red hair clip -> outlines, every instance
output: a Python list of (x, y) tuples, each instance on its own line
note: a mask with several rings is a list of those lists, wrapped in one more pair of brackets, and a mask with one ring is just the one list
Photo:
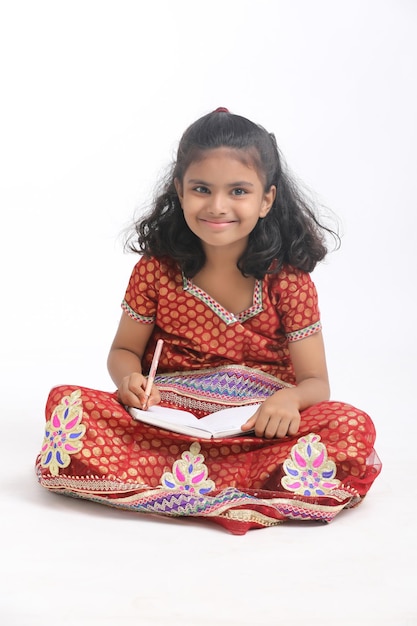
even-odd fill
[(223, 112), (228, 113), (230, 112), (227, 108), (223, 107), (219, 107), (213, 112)]

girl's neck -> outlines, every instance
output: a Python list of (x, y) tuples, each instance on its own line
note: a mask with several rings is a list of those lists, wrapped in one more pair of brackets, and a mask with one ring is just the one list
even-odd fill
[(255, 283), (255, 278), (243, 276), (238, 267), (236, 255), (227, 255), (223, 253), (221, 254), (211, 254), (206, 257), (206, 262), (203, 267), (193, 278), (193, 283), (204, 291), (209, 295), (228, 311), (234, 314), (238, 314), (246, 310), (252, 306)]
[(209, 269), (212, 271), (219, 269), (230, 272), (239, 271), (237, 267), (237, 263), (244, 251), (244, 249), (240, 244), (239, 246), (223, 247), (207, 246), (203, 245), (206, 259), (204, 269)]

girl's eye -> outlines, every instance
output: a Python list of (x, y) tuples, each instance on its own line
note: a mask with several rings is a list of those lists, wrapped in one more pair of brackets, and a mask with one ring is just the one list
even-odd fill
[(207, 187), (201, 186), (196, 186), (198, 187), (194, 187), (194, 191), (195, 191), (199, 193), (209, 193), (209, 191)]
[(232, 194), (233, 192), (233, 195), (241, 196), (246, 194), (246, 190), (245, 190), (241, 188), (235, 188), (237, 189), (233, 189)]

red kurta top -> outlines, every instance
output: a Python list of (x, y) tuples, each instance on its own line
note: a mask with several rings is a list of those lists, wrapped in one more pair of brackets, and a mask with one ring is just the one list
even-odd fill
[(165, 341), (158, 368), (159, 372), (195, 370), (232, 364), (242, 365), (264, 371), (288, 383), (295, 384), (295, 376), (288, 349), (289, 342), (302, 339), (321, 330), (320, 318), (316, 289), (309, 274), (286, 266), (278, 274), (268, 275), (262, 280), (256, 280), (252, 306), (238, 315), (230, 313), (189, 279), (185, 277), (173, 261), (142, 257), (133, 269), (122, 305), (126, 313), (140, 323), (156, 324), (143, 358), (143, 366), (145, 373), (149, 370), (156, 342), (160, 337)]

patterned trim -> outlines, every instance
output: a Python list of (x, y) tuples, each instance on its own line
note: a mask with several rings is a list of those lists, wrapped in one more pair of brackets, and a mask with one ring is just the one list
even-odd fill
[(314, 334), (318, 332), (322, 329), (321, 321), (319, 320), (313, 324), (303, 329), (302, 329), (285, 334), (289, 342), (293, 342), (298, 341)]
[(284, 521), (284, 519), (275, 519), (268, 516), (259, 512), (248, 509), (231, 509), (219, 515), (221, 517), (231, 520), (241, 522), (245, 522), (249, 523), (256, 524), (263, 527), (270, 527), (282, 524)]
[(161, 398), (163, 401), (180, 409), (191, 411), (202, 411), (205, 413), (210, 413), (221, 410), (225, 408), (224, 404), (216, 404), (210, 401), (206, 402), (199, 400), (182, 396), (177, 392), (169, 392), (162, 390), (158, 387), (161, 393)]
[(51, 475), (44, 476), (41, 472), (40, 467), (37, 473), (40, 484), (47, 489), (55, 491), (69, 491), (77, 493), (87, 492), (92, 494), (109, 493), (113, 494), (122, 493), (126, 491), (130, 492), (140, 490), (149, 490), (149, 485), (139, 483), (132, 481), (131, 483), (127, 480), (123, 482), (104, 477), (91, 477), (87, 478), (83, 477), (62, 475), (55, 477)]
[(147, 324), (151, 324), (155, 323), (156, 317), (157, 316), (145, 316), (141, 315), (136, 312), (130, 307), (125, 299), (124, 299), (121, 304), (122, 308), (129, 316), (130, 317), (136, 321)]
[(284, 519), (311, 521), (331, 522), (337, 514), (347, 506), (347, 504), (343, 503), (339, 505), (333, 505), (329, 506), (317, 504), (318, 503), (311, 504), (307, 502), (302, 502), (294, 500), (284, 501), (286, 500), (282, 500), (277, 504), (277, 508)]
[[(356, 495), (349, 490), (342, 487), (328, 493), (325, 504), (320, 503), (320, 498), (305, 498), (299, 496), (292, 499), (281, 497), (268, 499), (245, 493), (232, 487), (213, 494), (190, 493), (180, 489), (153, 488), (146, 485), (115, 483), (104, 478), (66, 478), (62, 476), (43, 478), (38, 468), (38, 477), (40, 484), (50, 490), (65, 495), (85, 499), (121, 509), (132, 510), (139, 513), (160, 514), (172, 517), (179, 517), (183, 516), (221, 518), (243, 522), (251, 522), (264, 526), (270, 526), (288, 519), (329, 522), (343, 509), (351, 505)], [(255, 507), (262, 507), (263, 512), (257, 511)], [(109, 497), (106, 493), (110, 492), (113, 497)], [(122, 494), (124, 489), (130, 493)]]
[(242, 366), (229, 365), (221, 367), (194, 371), (158, 374), (155, 378), (155, 383), (160, 390), (162, 399), (182, 408), (201, 410), (211, 412), (221, 409), (221, 405), (236, 405), (255, 404), (262, 401), (280, 389), (293, 386), (267, 373)]
[(198, 287), (189, 279), (183, 274), (183, 289), (197, 298), (207, 306), (228, 325), (230, 325), (237, 322), (242, 323), (262, 312), (263, 308), (262, 295), (262, 281), (257, 279), (255, 283), (252, 306), (246, 310), (236, 315), (231, 313), (224, 308), (219, 303), (203, 290)]

